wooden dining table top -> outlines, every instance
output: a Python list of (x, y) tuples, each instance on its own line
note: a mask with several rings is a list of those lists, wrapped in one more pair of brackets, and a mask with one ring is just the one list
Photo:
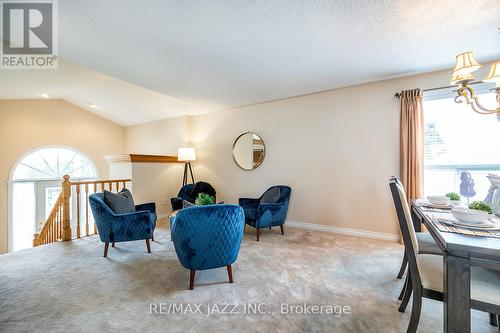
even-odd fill
[(474, 257), (479, 258), (491, 259), (500, 261), (500, 238), (474, 236), (442, 231), (432, 222), (438, 217), (451, 217), (451, 211), (434, 211), (429, 209), (425, 209), (422, 205), (415, 201), (412, 208), (422, 217), (424, 224), (440, 248), (450, 254), (458, 256)]

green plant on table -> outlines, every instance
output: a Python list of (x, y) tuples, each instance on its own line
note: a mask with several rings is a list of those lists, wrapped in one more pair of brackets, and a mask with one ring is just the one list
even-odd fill
[(198, 205), (211, 205), (215, 203), (215, 198), (205, 193), (199, 193), (199, 194), (195, 202), (197, 206)]
[(450, 198), (450, 200), (455, 201), (459, 201), (461, 200), (461, 196), (458, 193), (454, 192), (450, 192), (446, 194), (447, 195), (445, 196)]
[(475, 201), (471, 203), (470, 203), (468, 207), (470, 209), (479, 210), (487, 212), (490, 214), (494, 213), (492, 207), (484, 202), (480, 201)]

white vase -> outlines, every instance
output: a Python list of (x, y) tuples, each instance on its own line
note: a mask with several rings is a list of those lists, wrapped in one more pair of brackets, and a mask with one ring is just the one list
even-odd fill
[(500, 188), (497, 188), (493, 194), (492, 205), (494, 212), (495, 215), (500, 217)]

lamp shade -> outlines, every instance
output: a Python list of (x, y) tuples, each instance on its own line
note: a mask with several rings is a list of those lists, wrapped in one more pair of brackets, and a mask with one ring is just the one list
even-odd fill
[(182, 161), (186, 162), (191, 161), (195, 161), (196, 159), (195, 149), (187, 147), (188, 148), (179, 148), (178, 151), (178, 161)]
[(490, 71), (489, 72), (487, 76), (483, 81), (488, 82), (496, 82), (497, 86), (500, 84), (500, 61), (491, 65)]
[(455, 68), (453, 74), (453, 76), (464, 76), (473, 72), (479, 69), (481, 66), (474, 58), (472, 52), (468, 51), (460, 54), (456, 56), (456, 63)]

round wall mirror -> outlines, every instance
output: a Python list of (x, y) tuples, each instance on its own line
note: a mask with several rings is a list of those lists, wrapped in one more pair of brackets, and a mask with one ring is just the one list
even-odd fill
[(263, 140), (258, 134), (251, 132), (247, 132), (240, 135), (235, 141), (233, 147), (233, 156), (234, 160), (239, 167), (245, 170), (252, 170), (256, 168), (261, 165), (265, 157), (265, 145)]

